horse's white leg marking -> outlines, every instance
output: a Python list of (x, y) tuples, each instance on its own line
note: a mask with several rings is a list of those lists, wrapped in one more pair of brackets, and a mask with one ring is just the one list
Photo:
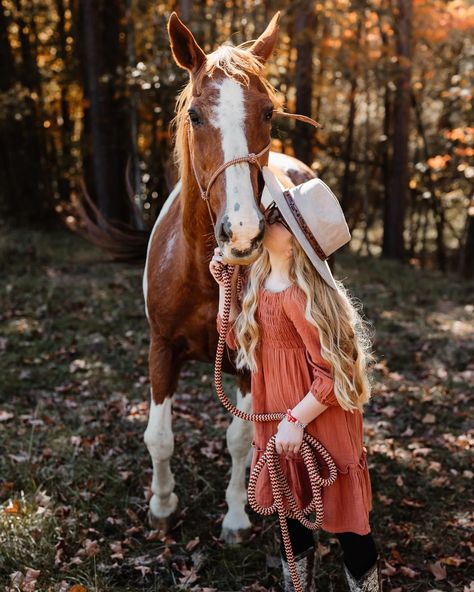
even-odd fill
[(157, 218), (155, 222), (151, 233), (148, 242), (146, 259), (143, 276), (143, 290), (146, 315), (148, 319), (147, 297), (148, 287), (147, 271), (150, 248), (154, 234), (159, 224), (166, 214), (170, 208), (175, 199), (179, 194), (181, 190), (182, 186), (181, 179), (175, 186), (172, 191), (163, 205)]
[[(248, 144), (245, 132), (245, 105), (243, 87), (233, 79), (227, 78), (218, 86), (219, 92), (219, 97), (213, 113), (211, 124), (220, 130), (224, 160), (226, 162), (237, 157), (246, 156), (249, 152)], [(249, 163), (241, 163), (229, 167), (224, 171), (226, 184), (226, 208), (225, 213), (231, 222), (235, 221), (235, 226), (241, 227), (238, 234), (242, 236), (245, 231), (246, 239), (253, 238), (258, 231), (258, 219), (257, 208), (254, 202)]]
[(150, 510), (153, 518), (167, 518), (177, 509), (178, 499), (174, 492), (175, 480), (170, 468), (170, 462), (174, 449), (174, 438), (172, 428), (172, 397), (167, 397), (161, 404), (156, 404), (151, 397), (148, 425), (144, 434), (144, 439), (152, 459), (153, 467), (152, 491), (153, 495), (150, 501)]
[[(247, 459), (253, 436), (253, 423), (234, 417), (227, 430), (226, 436), (228, 449), (232, 459), (232, 468), (230, 481), (226, 490), (226, 499), (228, 506), (228, 510), (224, 518), (222, 526), (224, 530), (235, 531), (243, 530), (251, 528), (251, 523), (245, 511), (245, 505), (247, 501), (247, 494), (245, 478)], [(251, 412), (251, 392), (244, 397), (238, 387), (237, 390), (237, 407), (246, 412)]]

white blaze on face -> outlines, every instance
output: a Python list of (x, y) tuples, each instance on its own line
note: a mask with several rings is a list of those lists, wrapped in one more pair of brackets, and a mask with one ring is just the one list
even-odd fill
[[(213, 126), (219, 129), (221, 137), (224, 162), (227, 162), (235, 158), (248, 155), (249, 151), (245, 130), (245, 105), (243, 87), (233, 79), (226, 78), (218, 86), (219, 93), (217, 103), (214, 109), (214, 116), (211, 122)], [(227, 167), (224, 172), (226, 189), (226, 209), (225, 213), (231, 221), (235, 236), (235, 229), (243, 230), (237, 234), (246, 242), (258, 232), (258, 220), (250, 174), (250, 166), (247, 162)], [(241, 244), (242, 248), (246, 248), (249, 244)]]

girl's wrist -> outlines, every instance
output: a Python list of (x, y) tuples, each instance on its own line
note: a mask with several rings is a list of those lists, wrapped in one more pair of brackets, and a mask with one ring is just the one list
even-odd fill
[(287, 409), (286, 418), (289, 423), (291, 423), (304, 430), (306, 427), (308, 425), (302, 422), (292, 414), (292, 410), (291, 409)]

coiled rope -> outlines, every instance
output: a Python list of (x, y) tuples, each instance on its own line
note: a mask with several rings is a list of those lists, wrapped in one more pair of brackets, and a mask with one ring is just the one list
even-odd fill
[[(248, 487), (248, 500), (252, 508), (256, 513), (267, 516), (277, 511), (289, 569), (294, 587), (296, 592), (304, 592), (298, 575), (286, 520), (287, 517), (299, 520), (307, 529), (316, 530), (321, 527), (323, 519), (322, 487), (333, 485), (337, 477), (337, 468), (330, 454), (320, 442), (305, 431), (300, 451), (311, 482), (312, 500), (305, 508), (300, 509), (286, 479), (281, 470), (280, 459), (275, 446), (276, 433), (269, 439), (264, 453), (255, 466), (250, 476)], [(223, 406), (233, 415), (247, 421), (259, 422), (278, 421), (287, 415), (283, 412), (256, 414), (243, 412), (231, 403), (224, 391), (222, 384), (222, 364), (231, 306), (233, 266), (222, 264), (217, 274), (218, 281), (223, 281), (225, 286), (224, 307), (216, 354), (214, 377), (217, 394)], [(267, 464), (274, 502), (271, 506), (260, 506), (256, 500), (256, 483), (265, 464)], [(320, 453), (329, 470), (329, 478), (321, 478), (320, 469), (315, 457), (315, 451)], [(313, 511), (317, 514), (314, 521), (309, 520), (305, 515)], [(242, 278), (239, 273), (237, 280), (237, 290), (240, 291)], [(288, 501), (289, 509), (284, 508), (284, 497)]]

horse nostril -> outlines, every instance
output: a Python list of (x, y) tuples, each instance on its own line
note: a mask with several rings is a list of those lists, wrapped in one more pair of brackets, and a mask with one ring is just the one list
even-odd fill
[(227, 241), (232, 237), (231, 224), (227, 216), (226, 216), (221, 223), (219, 230), (219, 239), (222, 241)]

